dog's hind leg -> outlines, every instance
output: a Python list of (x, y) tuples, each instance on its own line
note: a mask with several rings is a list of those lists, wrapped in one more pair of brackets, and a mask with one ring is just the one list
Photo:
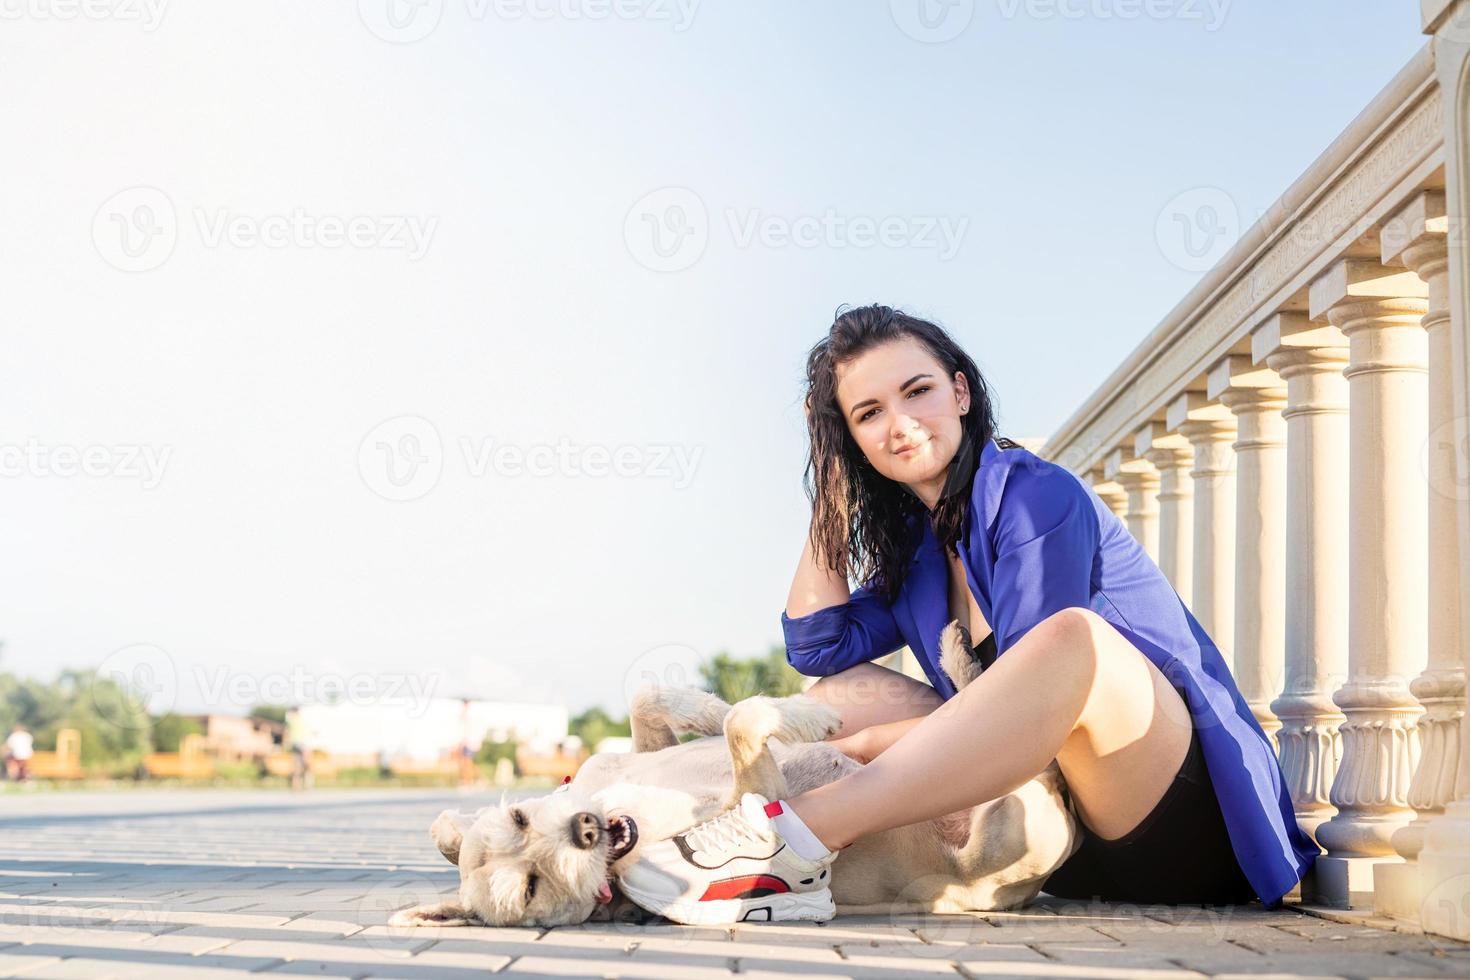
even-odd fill
[(798, 695), (784, 698), (753, 697), (740, 702), (731, 709), (724, 722), (724, 729), (733, 767), (734, 783), (729, 805), (737, 805), (745, 793), (753, 792), (773, 800), (788, 794), (786, 782), (769, 749), (768, 740), (774, 737), (786, 743), (813, 742), (822, 741), (835, 733), (841, 725), (840, 716), (829, 706), (811, 697)]
[(678, 735), (688, 732), (706, 735), (718, 734), (731, 706), (715, 695), (692, 688), (651, 686), (640, 690), (633, 697), (630, 709), (630, 721), (635, 752), (656, 751), (676, 744)]

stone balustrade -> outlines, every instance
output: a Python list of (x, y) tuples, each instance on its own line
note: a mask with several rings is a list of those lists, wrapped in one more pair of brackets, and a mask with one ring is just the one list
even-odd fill
[(1431, 41), (1039, 450), (1085, 479), (1142, 543), (1223, 653), (1264, 734), (1274, 742), (1300, 824), (1324, 850), (1300, 892), (1305, 902), (1374, 910), (1432, 932), (1470, 939), (1470, 725), (1465, 722), (1470, 563), (1470, 251), (1463, 237), (1470, 198), (1470, 0), (1421, 0), (1422, 26)]

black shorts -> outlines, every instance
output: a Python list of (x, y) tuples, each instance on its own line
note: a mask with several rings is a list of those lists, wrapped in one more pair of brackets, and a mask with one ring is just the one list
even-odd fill
[(1186, 755), (1173, 780), (1154, 809), (1122, 838), (1103, 840), (1078, 820), (1083, 844), (1045, 881), (1043, 891), (1060, 898), (1153, 904), (1233, 904), (1253, 901), (1256, 897), (1236, 859), (1208, 772), (1196, 728)]

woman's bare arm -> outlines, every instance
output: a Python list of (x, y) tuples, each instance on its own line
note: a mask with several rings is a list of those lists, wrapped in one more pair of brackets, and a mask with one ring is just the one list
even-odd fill
[(876, 758), (898, 741), (925, 716), (919, 715), (914, 717), (887, 723), (872, 725), (846, 737), (832, 740), (831, 744), (856, 761), (866, 764)]
[(817, 610), (842, 604), (849, 600), (850, 592), (845, 578), (815, 559), (810, 533), (808, 534), (788, 596), (786, 614), (793, 618), (806, 615)]

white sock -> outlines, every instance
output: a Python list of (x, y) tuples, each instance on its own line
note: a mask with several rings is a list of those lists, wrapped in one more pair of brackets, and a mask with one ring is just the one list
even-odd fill
[(808, 861), (817, 861), (825, 859), (833, 852), (824, 845), (793, 810), (781, 799), (768, 804), (765, 811), (776, 830), (797, 855)]

